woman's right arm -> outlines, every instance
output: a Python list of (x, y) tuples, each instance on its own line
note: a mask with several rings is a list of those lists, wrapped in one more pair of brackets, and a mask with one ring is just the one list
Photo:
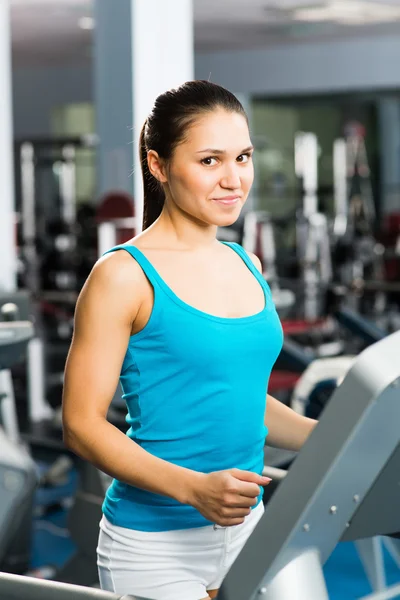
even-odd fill
[(94, 464), (98, 469), (123, 482), (159, 494), (169, 496), (183, 503), (188, 502), (195, 481), (201, 474), (167, 462), (148, 453), (107, 420), (107, 412), (117, 386), (120, 372), (128, 344), (132, 326), (144, 295), (146, 281), (140, 268), (125, 251), (105, 256), (96, 264), (82, 290), (76, 306), (74, 333), (66, 364), (63, 397), (63, 433), (65, 445), (78, 455)]

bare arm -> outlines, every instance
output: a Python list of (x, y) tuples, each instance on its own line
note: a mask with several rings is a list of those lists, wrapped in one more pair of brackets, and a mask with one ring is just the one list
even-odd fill
[(118, 382), (120, 371), (127, 347), (132, 326), (140, 307), (144, 292), (145, 278), (139, 267), (127, 253), (120, 251), (103, 258), (96, 264), (79, 297), (76, 308), (74, 334), (66, 365), (63, 398), (63, 432), (65, 445), (78, 455), (92, 463), (102, 471), (123, 482), (156, 493), (172, 497), (183, 503), (187, 503), (192, 485), (200, 474), (165, 461), (150, 454), (107, 421), (106, 416)]
[(294, 451), (299, 451), (316, 425), (317, 421), (300, 415), (284, 404), (270, 395), (267, 395), (266, 409), (264, 422), (269, 431), (267, 439), (267, 444), (274, 447)]

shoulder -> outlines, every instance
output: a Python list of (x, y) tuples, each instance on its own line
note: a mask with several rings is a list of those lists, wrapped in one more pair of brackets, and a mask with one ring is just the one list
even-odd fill
[(140, 306), (146, 294), (146, 278), (140, 266), (126, 250), (119, 250), (104, 255), (98, 259), (84, 285), (79, 298), (79, 304), (87, 304), (88, 302), (95, 305), (102, 304), (121, 309), (124, 307), (129, 311), (134, 310)]
[(98, 282), (108, 286), (112, 285), (125, 287), (139, 284), (143, 281), (144, 277), (143, 271), (138, 263), (127, 250), (120, 249), (104, 255), (98, 259), (92, 270), (91, 277), (96, 279)]

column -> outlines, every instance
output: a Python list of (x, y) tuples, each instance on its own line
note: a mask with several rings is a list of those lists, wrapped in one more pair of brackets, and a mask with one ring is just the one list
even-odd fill
[(193, 79), (193, 11), (192, 0), (121, 0), (112, 3), (107, 0), (96, 0), (95, 84), (100, 143), (99, 176), (99, 194), (116, 187), (134, 194), (136, 216), (141, 224), (143, 211), (143, 191), (138, 149), (139, 136), (144, 121), (151, 109), (155, 99), (159, 94), (188, 80)]
[(0, 106), (0, 183), (1, 187), (0, 206), (0, 290), (11, 291), (16, 288), (16, 267), (15, 220), (13, 154), (12, 113), (12, 83), (11, 60), (10, 27), (10, 11), (9, 0), (1, 0), (0, 5), (0, 95), (1, 99)]
[(94, 33), (94, 93), (96, 108), (96, 127), (99, 138), (99, 145), (97, 155), (97, 197), (111, 190), (125, 191), (133, 195), (132, 166), (132, 98), (131, 16), (131, 0), (96, 0), (94, 7), (95, 28)]
[(395, 212), (399, 212), (400, 204), (400, 99), (393, 97), (388, 97), (378, 100), (378, 124), (380, 151), (380, 157), (381, 179), (380, 191), (381, 203), (379, 212), (383, 215)]

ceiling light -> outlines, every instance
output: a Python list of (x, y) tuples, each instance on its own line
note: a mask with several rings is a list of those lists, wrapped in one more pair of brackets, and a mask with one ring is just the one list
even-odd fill
[(359, 25), (381, 23), (400, 19), (400, 7), (392, 5), (369, 2), (365, 2), (361, 0), (347, 0), (343, 2), (339, 0), (334, 0), (322, 5), (295, 10), (293, 14), (294, 21), (319, 22), (328, 21), (348, 25)]
[(88, 16), (84, 16), (79, 19), (78, 24), (79, 27), (84, 30), (90, 30), (94, 29), (95, 23), (94, 19), (92, 17)]

